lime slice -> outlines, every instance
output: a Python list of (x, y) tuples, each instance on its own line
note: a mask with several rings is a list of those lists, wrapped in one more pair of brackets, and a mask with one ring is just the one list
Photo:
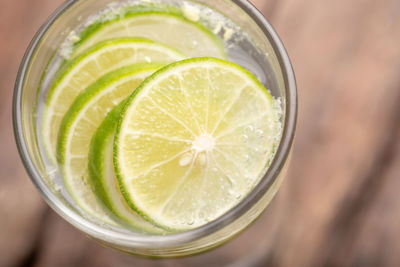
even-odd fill
[(59, 127), (62, 119), (77, 95), (100, 77), (109, 72), (125, 65), (143, 62), (170, 62), (185, 58), (182, 54), (172, 49), (149, 40), (128, 38), (106, 41), (95, 46), (77, 58), (73, 60), (61, 70), (59, 76), (50, 89), (44, 109), (42, 125), (43, 143), (50, 159), (55, 163), (55, 151)]
[(112, 212), (115, 215), (135, 228), (146, 232), (161, 233), (161, 229), (157, 228), (145, 220), (128, 206), (121, 192), (116, 178), (114, 174), (113, 159), (113, 141), (120, 114), (127, 101), (123, 101), (110, 112), (109, 113), (95, 133), (91, 141), (89, 156), (89, 176), (95, 193)]
[(103, 207), (97, 199), (90, 186), (88, 170), (88, 157), (90, 146), (91, 138), (105, 118), (109, 111), (130, 95), (146, 77), (150, 75), (160, 67), (160, 65), (142, 63), (120, 69), (106, 75), (82, 92), (73, 103), (62, 121), (58, 140), (57, 155), (61, 166), (64, 183), (70, 194), (75, 201), (80, 207), (91, 215), (103, 218), (105, 213)]
[(166, 7), (146, 6), (134, 6), (124, 9), (104, 14), (98, 19), (85, 29), (81, 33), (78, 40), (75, 45), (73, 55), (80, 53), (84, 50), (100, 41), (112, 38), (121, 37), (141, 37), (150, 39), (178, 49), (188, 56), (193, 57), (208, 56), (224, 58), (226, 57), (223, 43), (221, 39), (215, 35), (205, 27), (198, 23), (187, 19), (179, 8)]
[(230, 209), (248, 194), (265, 174), (273, 155), (281, 134), (280, 109), (269, 93), (253, 75), (236, 64), (213, 58), (197, 58), (174, 63), (160, 70), (147, 79), (130, 97), (121, 116), (114, 142), (114, 161), (115, 171), (123, 193), (129, 205), (148, 220), (159, 226), (172, 231), (180, 231), (195, 228), (215, 219)]

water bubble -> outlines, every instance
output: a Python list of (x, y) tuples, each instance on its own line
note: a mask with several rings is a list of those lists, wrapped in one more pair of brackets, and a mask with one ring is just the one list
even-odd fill
[(256, 132), (257, 135), (262, 136), (264, 135), (264, 131), (260, 129), (259, 128)]
[(189, 225), (193, 225), (195, 221), (194, 218), (190, 218), (188, 222), (186, 223)]
[(50, 180), (54, 180), (57, 176), (58, 168), (56, 167), (50, 167), (52, 168), (48, 168), (47, 171), (48, 175), (50, 179)]
[(59, 184), (54, 184), (54, 188), (56, 190), (54, 191), (61, 192), (62, 188)]
[(250, 125), (248, 127), (247, 125), (247, 130), (249, 130), (251, 132), (255, 131), (254, 130), (254, 126)]
[(225, 27), (224, 38), (225, 41), (229, 40), (233, 35), (234, 34), (234, 30), (229, 28)]

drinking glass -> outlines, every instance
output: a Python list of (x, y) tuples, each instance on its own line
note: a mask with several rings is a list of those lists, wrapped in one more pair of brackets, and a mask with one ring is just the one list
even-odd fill
[[(280, 39), (269, 23), (253, 5), (245, 0), (201, 0), (193, 1), (215, 9), (232, 20), (246, 32), (251, 42), (244, 40), (237, 46), (244, 51), (257, 47), (256, 53), (245, 59), (235, 50), (228, 50), (229, 59), (251, 69), (251, 64), (259, 64), (262, 68), (262, 73), (255, 74), (271, 92), (273, 96), (281, 98), (283, 113), (282, 119), (283, 133), (274, 158), (266, 174), (255, 187), (240, 203), (217, 219), (199, 228), (180, 233), (161, 235), (139, 233), (122, 227), (113, 227), (83, 214), (73, 202), (60, 193), (61, 183), (54, 182), (41, 150), (37, 129), (37, 122), (40, 116), (37, 112), (37, 101), (43, 101), (38, 92), (42, 74), (54, 54), (69, 33), (81, 24), (83, 19), (105, 8), (110, 0), (69, 0), (55, 11), (37, 32), (27, 50), (20, 67), (16, 82), (13, 103), (13, 117), (15, 137), (21, 158), (31, 179), (45, 200), (60, 216), (80, 230), (104, 245), (126, 253), (145, 256), (166, 258), (193, 255), (216, 247), (235, 237), (253, 222), (267, 207), (277, 192), (285, 174), (295, 131), (297, 112), (297, 100), (295, 78), (288, 56)], [(247, 250), (254, 244), (265, 244), (262, 232), (247, 245)], [(267, 223), (257, 223), (258, 227), (272, 225), (268, 221), (270, 217), (266, 216)], [(260, 54), (264, 57), (256, 56)]]

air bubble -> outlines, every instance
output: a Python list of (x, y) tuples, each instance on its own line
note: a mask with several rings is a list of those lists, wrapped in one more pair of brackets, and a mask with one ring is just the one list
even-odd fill
[(50, 179), (50, 180), (54, 180), (55, 179), (57, 175), (58, 169), (57, 167), (52, 167), (48, 169), (47, 172)]
[(247, 126), (247, 131), (248, 129), (251, 133), (252, 132), (254, 131), (254, 127), (252, 125), (248, 125), (250, 126)]
[(194, 6), (190, 5), (186, 3), (185, 3), (183, 7), (182, 8), (183, 13), (186, 18), (190, 20), (195, 22), (199, 20), (200, 18), (200, 10)]
[(61, 192), (62, 188), (60, 185), (56, 184), (54, 184), (54, 187), (55, 191), (60, 192)]
[(214, 27), (213, 33), (217, 35), (221, 30), (223, 25), (222, 25), (221, 21), (218, 21), (218, 23), (215, 28)]

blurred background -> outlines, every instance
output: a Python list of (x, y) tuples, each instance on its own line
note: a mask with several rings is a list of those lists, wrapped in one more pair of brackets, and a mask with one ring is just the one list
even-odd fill
[(0, 267), (53, 266), (213, 266), (205, 260), (215, 257), (221, 260), (214, 266), (220, 266), (233, 254), (242, 253), (245, 257), (262, 236), (265, 244), (257, 251), (257, 261), (237, 262), (233, 266), (276, 266), (280, 267), (337, 266), (400, 266), (400, 0), (251, 0), (276, 29), (287, 49), (292, 61), (297, 78), (300, 105), (296, 140), (288, 175), (276, 199), (256, 224), (233, 242), (211, 253), (189, 259), (166, 261), (134, 258), (103, 248), (60, 218), (44, 202), (26, 174), (18, 155), (13, 135), (11, 113), (13, 87), (18, 67), (24, 52), (37, 29), (62, 1), (58, 0), (0, 0), (0, 214)]

